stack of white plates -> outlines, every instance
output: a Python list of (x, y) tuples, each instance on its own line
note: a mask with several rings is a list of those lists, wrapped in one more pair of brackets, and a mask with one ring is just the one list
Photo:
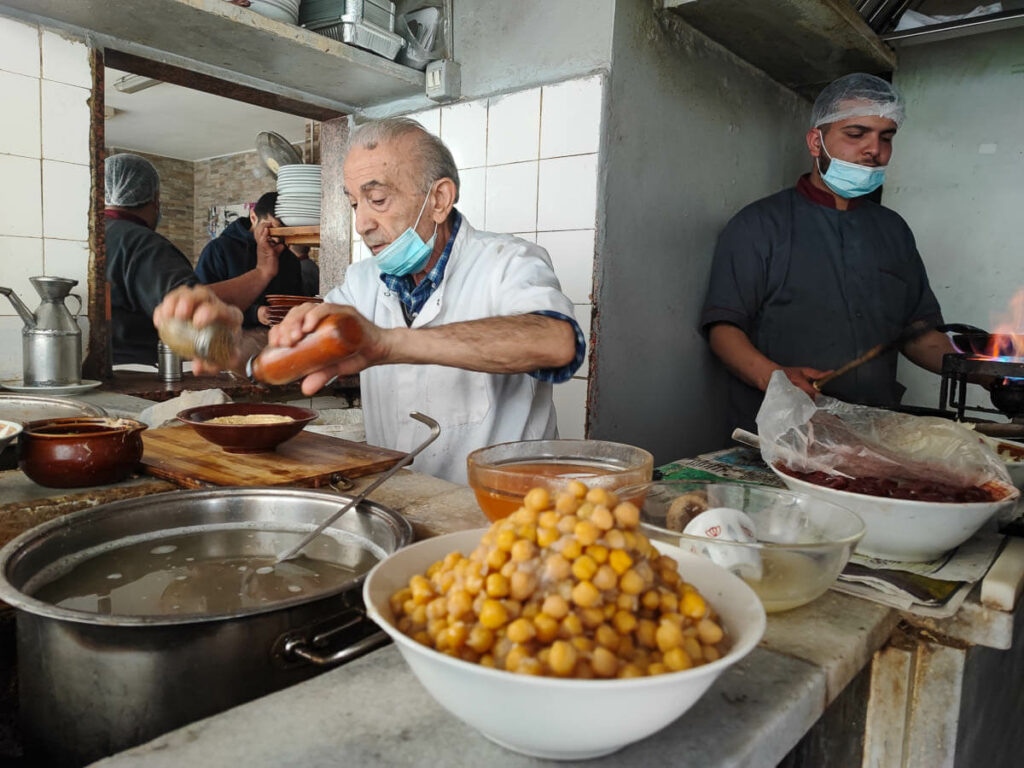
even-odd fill
[(276, 20), (292, 24), (297, 24), (301, 0), (251, 0), (249, 8), (257, 13)]
[(287, 226), (314, 226), (320, 224), (321, 202), (321, 165), (302, 164), (300, 165), (283, 165), (278, 169), (277, 182), (278, 197), (275, 210), (276, 216)]

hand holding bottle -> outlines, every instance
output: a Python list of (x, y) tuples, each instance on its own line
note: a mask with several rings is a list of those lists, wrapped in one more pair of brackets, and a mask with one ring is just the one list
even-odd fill
[(292, 309), (281, 323), (270, 330), (268, 347), (252, 363), (252, 377), (267, 383), (283, 383), (303, 378), (302, 391), (306, 394), (312, 394), (320, 389), (333, 377), (353, 374), (385, 360), (388, 354), (385, 331), (367, 320), (352, 307), (325, 303), (301, 305)]
[(193, 287), (181, 286), (168, 293), (153, 313), (153, 322), (164, 342), (183, 358), (193, 359), (193, 373), (216, 373), (226, 369), (241, 369), (245, 361), (240, 344), (242, 319), (240, 310), (221, 301), (207, 286), (198, 285)]

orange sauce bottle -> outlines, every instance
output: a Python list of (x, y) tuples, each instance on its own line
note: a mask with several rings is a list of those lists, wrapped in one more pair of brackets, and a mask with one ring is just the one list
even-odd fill
[(307, 375), (344, 359), (359, 351), (364, 341), (363, 329), (357, 318), (350, 315), (335, 314), (325, 317), (313, 330), (292, 347), (267, 347), (250, 362), (250, 374), (253, 379), (267, 384), (276, 385), (291, 383)]

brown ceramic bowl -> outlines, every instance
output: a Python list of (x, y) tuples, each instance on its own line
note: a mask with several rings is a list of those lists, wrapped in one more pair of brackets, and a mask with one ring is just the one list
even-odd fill
[(130, 419), (99, 417), (70, 417), (32, 421), (25, 424), (19, 439), (19, 467), (30, 479), (43, 486), (57, 488), (84, 487), (114, 483), (124, 479), (136, 470), (143, 453), (143, 445), (140, 433), (147, 428), (144, 423)]
[[(318, 412), (310, 409), (282, 404), (260, 403), (227, 403), (223, 404), (202, 406), (187, 409), (177, 414), (177, 418), (190, 425), (203, 438), (219, 446), (228, 453), (256, 453), (273, 451), (278, 445), (300, 433), (306, 425), (318, 417)], [(210, 419), (231, 416), (251, 416), (260, 414), (289, 416), (293, 421), (269, 424), (209, 424)]]

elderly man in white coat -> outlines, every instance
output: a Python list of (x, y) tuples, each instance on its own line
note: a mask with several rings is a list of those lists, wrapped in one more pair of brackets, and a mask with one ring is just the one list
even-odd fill
[[(476, 231), (455, 207), (459, 194), (458, 173), (448, 147), (413, 120), (399, 118), (364, 124), (353, 133), (343, 169), (345, 189), (353, 209), (357, 231), (375, 257), (351, 265), (344, 283), (327, 293), (324, 304), (296, 307), (270, 333), (271, 345), (293, 346), (329, 314), (358, 312), (365, 321), (367, 342), (360, 351), (304, 378), (302, 392), (312, 395), (335, 376), (359, 373), (367, 439), (368, 443), (410, 452), (424, 437), (421, 425), (409, 419), (409, 412), (419, 410), (439, 421), (442, 435), (415, 460), (414, 469), (462, 484), (466, 478), (466, 454), (479, 447), (507, 441), (550, 438), (557, 434), (552, 385), (569, 379), (582, 363), (586, 342), (544, 250), (519, 238)], [(154, 316), (191, 317), (201, 304), (211, 305), (196, 316), (196, 324), (233, 317), (200, 289), (182, 289), (171, 294)]]

